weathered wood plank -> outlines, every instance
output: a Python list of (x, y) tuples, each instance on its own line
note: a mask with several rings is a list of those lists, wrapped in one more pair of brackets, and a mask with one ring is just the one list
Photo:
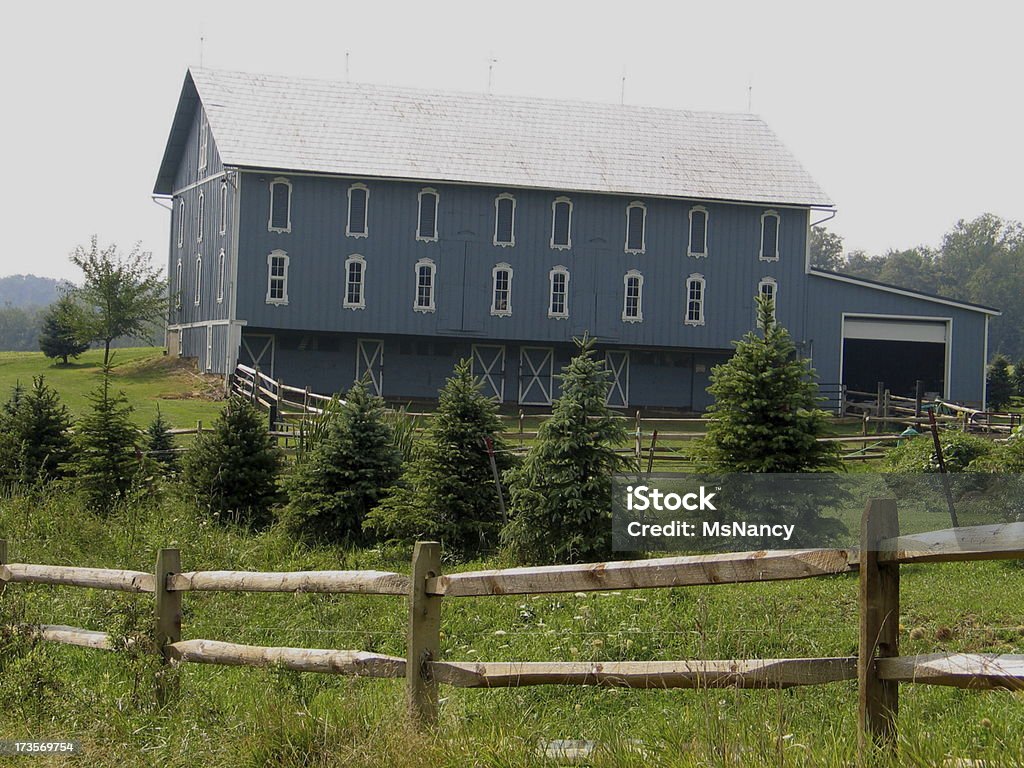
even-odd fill
[(878, 659), (878, 673), (880, 678), (887, 680), (980, 689), (1004, 688), (1014, 690), (1024, 690), (1024, 655), (939, 653), (923, 655)]
[(440, 619), (441, 597), (428, 594), (426, 586), (429, 580), (440, 575), (441, 545), (437, 542), (417, 542), (414, 549), (409, 587), (409, 615), (407, 639), (407, 661), (405, 669), (407, 703), (410, 715), (414, 722), (425, 726), (437, 720), (439, 701), (437, 680), (433, 675), (430, 663), (439, 658), (440, 644)]
[(170, 577), (168, 581), (168, 589), (174, 591), (219, 591), (349, 593), (399, 595), (408, 595), (409, 579), (400, 574), (390, 572), (369, 570), (364, 571), (247, 572), (243, 571), (203, 571), (180, 573)]
[(923, 562), (953, 562), (975, 560), (1024, 558), (1024, 522), (954, 528), (891, 538), (882, 541), (879, 545), (881, 561), (906, 563)]
[(751, 552), (688, 556), (574, 565), (530, 567), (451, 574), (427, 581), (427, 592), (451, 597), (462, 596), (544, 593), (671, 587), (798, 579), (841, 573), (850, 570), (847, 549), (823, 549), (818, 550), (755, 551)]
[(27, 629), (31, 635), (42, 640), (102, 650), (112, 650), (113, 646), (109, 633), (90, 630), (64, 625), (33, 625)]
[(179, 641), (165, 646), (170, 658), (184, 662), (238, 666), (268, 667), (275, 666), (297, 671), (353, 675), (382, 678), (402, 678), (405, 673), (405, 662), (403, 658), (352, 650), (337, 650), (255, 646), (201, 639)]
[(33, 583), (83, 587), (134, 592), (154, 592), (153, 574), (138, 571), (35, 564), (9, 563), (6, 567), (6, 581), (13, 583)]
[(537, 685), (587, 685), (636, 688), (784, 688), (828, 683), (856, 679), (857, 659), (849, 658), (770, 659), (764, 660), (580, 662), (432, 662), (431, 667), (435, 678), (442, 683), (468, 688), (513, 687)]
[[(169, 645), (181, 640), (182, 608), (182, 593), (169, 591), (167, 587), (169, 579), (181, 570), (180, 550), (171, 548), (163, 548), (158, 551), (154, 575), (154, 582), (156, 586), (154, 606), (154, 638), (156, 649), (164, 665), (168, 664), (171, 659), (167, 651)], [(157, 700), (164, 704), (177, 691), (177, 677), (158, 673), (157, 680)]]

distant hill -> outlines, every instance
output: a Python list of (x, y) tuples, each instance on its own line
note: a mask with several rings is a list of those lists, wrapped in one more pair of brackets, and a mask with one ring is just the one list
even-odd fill
[(0, 307), (27, 308), (46, 307), (58, 298), (60, 286), (67, 285), (67, 281), (31, 275), (13, 275), (0, 278)]

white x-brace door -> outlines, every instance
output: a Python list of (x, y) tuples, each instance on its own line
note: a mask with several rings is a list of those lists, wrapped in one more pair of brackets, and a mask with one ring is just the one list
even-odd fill
[(368, 375), (368, 382), (372, 393), (381, 396), (383, 391), (382, 386), (383, 364), (383, 342), (379, 340), (365, 339), (357, 339), (357, 345), (356, 366), (355, 377), (357, 381)]
[(552, 405), (552, 384), (553, 348), (525, 347), (520, 347), (519, 387), (519, 403), (525, 405)]
[(610, 371), (609, 388), (606, 398), (606, 404), (613, 408), (624, 408), (629, 406), (629, 351), (609, 350), (605, 354), (605, 361), (606, 369)]
[(500, 402), (504, 401), (505, 367), (505, 347), (490, 345), (472, 345), (472, 372), (475, 378), (480, 379), (483, 385), (482, 390), (485, 395)]

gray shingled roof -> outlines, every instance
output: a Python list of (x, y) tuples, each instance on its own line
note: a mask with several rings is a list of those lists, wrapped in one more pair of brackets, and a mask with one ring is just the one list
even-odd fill
[(224, 71), (192, 69), (190, 73), (207, 114), (215, 140), (225, 165), (360, 176), (476, 183), (499, 186), (804, 205), (832, 206), (830, 199), (761, 119), (749, 114), (682, 111), (586, 102), (433, 91)]

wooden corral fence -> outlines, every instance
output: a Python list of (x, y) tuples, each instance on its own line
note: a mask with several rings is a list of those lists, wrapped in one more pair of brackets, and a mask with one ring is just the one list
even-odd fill
[(881, 426), (897, 424), (918, 427), (930, 425), (931, 418), (927, 412), (933, 410), (937, 424), (956, 427), (968, 432), (1005, 435), (1022, 424), (1023, 414), (1014, 412), (984, 411), (948, 401), (938, 397), (927, 397), (919, 381), (915, 398), (893, 395), (883, 382), (878, 382), (877, 392), (866, 392), (842, 388), (840, 415), (859, 416), (863, 421), (865, 435), (870, 422)]
[[(863, 750), (872, 741), (891, 746), (895, 743), (900, 682), (978, 689), (1024, 689), (1024, 655), (947, 653), (899, 656), (900, 564), (1024, 558), (1024, 523), (980, 526), (898, 537), (897, 508), (893, 499), (869, 500), (862, 521), (859, 548), (747, 552), (558, 566), (534, 567), (442, 574), (440, 544), (422, 541), (415, 546), (410, 575), (377, 571), (328, 571), (294, 572), (183, 571), (178, 549), (160, 549), (154, 572), (144, 572), (8, 562), (7, 542), (0, 541), (0, 596), (7, 584), (36, 583), (153, 594), (155, 648), (164, 664), (180, 662), (263, 667), (274, 665), (292, 670), (383, 678), (404, 678), (410, 714), (418, 724), (429, 725), (438, 717), (438, 687), (499, 688), (538, 685), (590, 685), (635, 688), (785, 688), (856, 680), (858, 686), (860, 743)], [(442, 660), (441, 653), (442, 602), (461, 597), (661, 588), (774, 581), (821, 577), (859, 570), (859, 648), (857, 657), (716, 660), (504, 662)], [(407, 649), (405, 658), (361, 651), (253, 646), (208, 639), (182, 639), (182, 599), (188, 591), (355, 593), (408, 597)], [(105, 632), (59, 625), (21, 628), (42, 640), (104, 650), (114, 649), (112, 637)], [(161, 698), (166, 700), (168, 683), (158, 683)]]

